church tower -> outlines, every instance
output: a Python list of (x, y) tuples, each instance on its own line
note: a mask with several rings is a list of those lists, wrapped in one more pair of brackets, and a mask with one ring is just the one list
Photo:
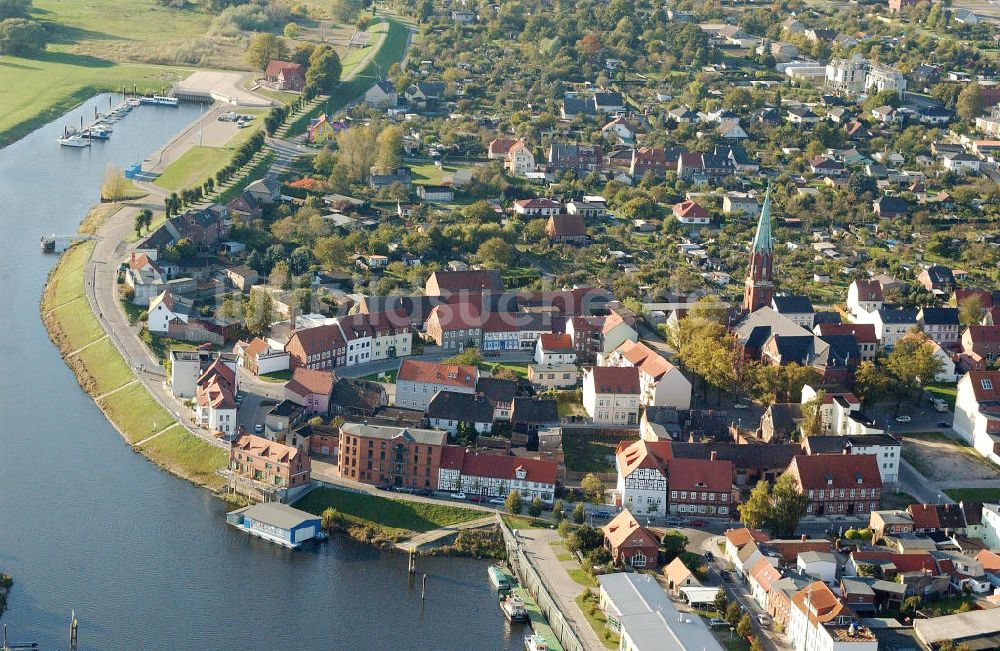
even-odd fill
[(750, 254), (750, 259), (744, 292), (743, 309), (744, 313), (750, 313), (762, 307), (770, 305), (774, 294), (773, 271), (773, 252), (774, 246), (771, 231), (771, 216), (770, 187), (768, 187), (760, 215)]

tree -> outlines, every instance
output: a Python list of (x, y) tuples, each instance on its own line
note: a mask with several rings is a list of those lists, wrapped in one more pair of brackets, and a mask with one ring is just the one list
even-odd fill
[(256, 69), (265, 70), (270, 60), (285, 60), (288, 55), (287, 47), (283, 39), (273, 34), (267, 33), (255, 33), (251, 39), (245, 54), (246, 61)]
[(46, 31), (40, 23), (22, 18), (10, 18), (0, 22), (0, 54), (28, 56), (44, 51), (47, 44)]
[(136, 216), (135, 220), (136, 236), (140, 235), (143, 228), (148, 229), (151, 224), (153, 213), (148, 209), (142, 209)]
[(504, 268), (509, 266), (514, 256), (514, 248), (508, 243), (500, 237), (493, 237), (482, 243), (477, 250), (476, 257), (483, 266), (490, 269), (497, 269)]
[(598, 36), (592, 32), (589, 32), (580, 39), (578, 46), (580, 52), (589, 57), (596, 56), (602, 49), (602, 45)]
[(325, 45), (316, 46), (310, 56), (308, 68), (305, 75), (307, 96), (313, 97), (317, 94), (330, 93), (340, 80), (342, 69), (341, 62), (337, 53), (332, 47)]
[(586, 510), (584, 505), (581, 501), (581, 503), (577, 503), (572, 513), (572, 518), (574, 523), (579, 524), (583, 524), (586, 520)]
[(956, 103), (956, 112), (963, 120), (972, 121), (977, 117), (981, 116), (984, 108), (984, 102), (981, 88), (977, 82), (972, 82), (965, 85), (959, 94)]
[(747, 638), (753, 633), (753, 629), (751, 620), (748, 614), (744, 614), (737, 623), (736, 630), (737, 633), (740, 637)]
[(665, 562), (670, 563), (685, 550), (689, 541), (687, 537), (679, 531), (675, 530), (667, 530), (661, 539), (660, 548), (664, 555)]
[(760, 480), (753, 488), (747, 500), (738, 506), (741, 521), (747, 528), (756, 529), (762, 528), (770, 514), (770, 504), (769, 485), (766, 480)]
[(32, 4), (30, 0), (0, 0), (0, 21), (16, 18), (27, 18)]
[(558, 523), (562, 521), (565, 517), (564, 504), (561, 499), (557, 499), (554, 503), (552, 511), (554, 520)]
[(758, 637), (752, 635), (749, 649), (749, 651), (764, 651), (763, 645)]
[(855, 374), (855, 391), (859, 396), (866, 407), (876, 404), (886, 396), (889, 390), (889, 378), (881, 368), (877, 367), (870, 361), (864, 361), (859, 366)]
[(734, 602), (730, 603), (726, 610), (724, 619), (732, 626), (736, 626), (740, 619), (742, 614), (742, 611), (738, 603)]
[(959, 311), (959, 320), (963, 326), (977, 325), (981, 322), (985, 312), (981, 296), (977, 294), (970, 294), (963, 299), (958, 305)]
[(528, 507), (528, 514), (534, 517), (539, 517), (542, 512), (542, 502), (539, 496), (535, 496), (531, 502)]
[(524, 505), (522, 496), (518, 490), (514, 490), (509, 493), (504, 504), (507, 511), (512, 514), (517, 515), (521, 513)]
[(290, 39), (297, 39), (300, 34), (300, 28), (297, 23), (292, 22), (288, 22), (283, 29), (283, 37)]
[(396, 169), (400, 165), (402, 158), (402, 144), (403, 130), (401, 126), (397, 125), (390, 125), (382, 130), (379, 134), (376, 140), (377, 153), (375, 159), (375, 166), (384, 171), (390, 171)]
[(896, 385), (897, 395), (900, 400), (913, 393), (922, 384), (933, 381), (941, 369), (942, 361), (934, 355), (935, 346), (926, 335), (920, 332), (910, 332), (899, 340), (886, 359), (885, 368), (892, 377)]
[(261, 291), (257, 291), (250, 294), (245, 311), (245, 322), (247, 330), (252, 334), (259, 336), (265, 332), (272, 322), (273, 306), (273, 301), (271, 297), (267, 292)]
[(808, 499), (799, 489), (793, 477), (784, 473), (776, 482), (771, 492), (771, 506), (768, 520), (765, 524), (772, 536), (786, 538), (794, 534), (800, 519), (805, 514), (808, 503)]
[(819, 436), (822, 432), (822, 408), (825, 395), (825, 391), (819, 390), (815, 395), (802, 405), (802, 411), (803, 421), (801, 427), (802, 432), (804, 436)]
[(121, 168), (113, 164), (108, 164), (105, 169), (100, 191), (101, 198), (108, 201), (118, 201), (126, 196), (126, 185), (124, 176)]
[(355, 23), (361, 13), (368, 5), (368, 0), (333, 0), (331, 11), (332, 15), (337, 22), (348, 23)]
[(717, 591), (715, 598), (713, 602), (713, 606), (717, 612), (722, 613), (727, 609), (728, 601), (726, 593), (724, 589), (721, 589)]
[(604, 492), (604, 487), (602, 482), (598, 476), (592, 473), (588, 473), (581, 481), (581, 487), (590, 501), (598, 504), (603, 502)]

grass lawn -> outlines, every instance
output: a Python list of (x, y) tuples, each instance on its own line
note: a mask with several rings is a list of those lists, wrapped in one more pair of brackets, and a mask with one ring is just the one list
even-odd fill
[(386, 498), (362, 493), (357, 493), (329, 487), (321, 487), (312, 491), (295, 505), (295, 507), (320, 516), (326, 508), (330, 507), (347, 516), (379, 525), (385, 528), (420, 533), (457, 523), (482, 518), (485, 514), (484, 512), (446, 505)]
[[(122, 207), (121, 205), (112, 203), (104, 203), (96, 205), (90, 209), (78, 229), (79, 233), (90, 234), (94, 234), (104, 221)], [(131, 184), (131, 187), (137, 190), (131, 180), (127, 180), (127, 184)]]
[(526, 516), (519, 516), (508, 514), (502, 514), (501, 517), (504, 523), (511, 529), (551, 528), (553, 525), (549, 522), (541, 519), (537, 519)]
[(883, 491), (880, 502), (881, 509), (885, 510), (900, 509), (904, 509), (911, 504), (918, 502), (913, 496), (903, 491)]
[(393, 369), (380, 373), (376, 373), (365, 376), (362, 379), (375, 382), (380, 382), (390, 384), (395, 384), (398, 373), (398, 369)]
[(568, 575), (577, 583), (585, 587), (589, 587), (593, 588), (599, 586), (595, 578), (588, 572), (581, 568), (567, 569)]
[(292, 374), (292, 370), (284, 370), (260, 375), (259, 378), (264, 381), (276, 383), (284, 383), (291, 379)]
[(603, 611), (598, 607), (598, 598), (588, 592), (583, 592), (576, 599), (576, 603), (580, 608), (594, 632), (607, 649), (617, 649), (619, 645), (619, 635), (612, 631), (607, 624), (607, 618)]
[(347, 52), (341, 54), (342, 76), (348, 75), (374, 48), (382, 34), (388, 31), (389, 25), (386, 20), (380, 17), (374, 17), (369, 23), (365, 31), (369, 36), (368, 45), (361, 48), (352, 48)]
[(479, 368), (490, 372), (495, 377), (499, 371), (508, 371), (518, 378), (527, 379), (528, 375), (528, 363), (505, 363), (485, 361), (478, 364)]
[(169, 471), (182, 477), (214, 489), (220, 488), (226, 481), (215, 472), (228, 464), (228, 455), (225, 450), (214, 446), (193, 435), (182, 426), (178, 424), (145, 444), (139, 449), (142, 454)]
[(57, 323), (65, 340), (68, 351), (73, 351), (95, 341), (106, 334), (93, 314), (86, 298), (81, 296), (79, 299), (56, 309), (51, 315)]
[(993, 503), (1000, 502), (1000, 488), (953, 488), (951, 489), (945, 489), (943, 492), (956, 501), (964, 501), (968, 502), (975, 501), (989, 502)]
[(138, 321), (140, 316), (146, 309), (142, 306), (136, 305), (128, 300), (122, 299), (120, 302), (121, 307), (130, 325), (134, 324)]
[(76, 356), (84, 365), (95, 381), (95, 390), (98, 396), (120, 387), (135, 379), (134, 374), (121, 357), (111, 340), (106, 338), (80, 351)]
[(413, 181), (415, 185), (440, 185), (445, 176), (453, 173), (460, 168), (450, 165), (443, 165), (439, 168), (433, 163), (427, 163), (423, 164), (411, 166)]
[(954, 410), (956, 401), (957, 389), (955, 384), (935, 384), (926, 385), (925, 388), (934, 398), (942, 398), (948, 403), (949, 409)]
[(613, 457), (621, 436), (604, 437), (588, 434), (575, 430), (567, 430), (563, 438), (563, 447), (566, 469), (571, 472), (610, 472), (614, 470), (614, 463), (608, 457)]
[(228, 164), (234, 154), (234, 150), (221, 147), (193, 146), (167, 167), (165, 171), (154, 181), (155, 184), (168, 190), (177, 191), (202, 185), (209, 177), (214, 176), (217, 171)]
[(174, 417), (161, 407), (141, 384), (136, 384), (115, 393), (100, 401), (101, 406), (105, 409), (109, 418), (124, 434), (129, 443), (136, 443), (164, 429), (174, 422)]
[(57, 272), (50, 278), (50, 301), (46, 308), (51, 309), (63, 305), (73, 300), (84, 296), (84, 279), (83, 268), (94, 246), (94, 242), (84, 242), (73, 247), (64, 253)]
[(143, 340), (161, 364), (167, 360), (171, 350), (195, 350), (197, 346), (189, 342), (151, 334), (147, 331), (143, 331)]

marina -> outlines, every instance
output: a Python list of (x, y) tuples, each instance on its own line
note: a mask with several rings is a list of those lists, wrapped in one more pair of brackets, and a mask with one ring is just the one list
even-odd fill
[(130, 96), (124, 88), (121, 94), (122, 98), (120, 104), (114, 105), (114, 95), (108, 95), (109, 107), (107, 113), (100, 113), (98, 108), (94, 106), (94, 122), (84, 127), (84, 117), (80, 115), (80, 128), (65, 126), (62, 136), (56, 139), (59, 145), (72, 148), (82, 148), (91, 146), (93, 140), (109, 140), (114, 132), (113, 125), (126, 117), (133, 109), (142, 105), (174, 107), (179, 107), (179, 98), (163, 95), (141, 96), (134, 94)]

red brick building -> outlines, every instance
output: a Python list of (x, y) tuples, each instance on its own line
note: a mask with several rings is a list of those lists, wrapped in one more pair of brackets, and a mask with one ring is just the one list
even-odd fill
[(311, 460), (305, 452), (295, 447), (288, 446), (254, 435), (242, 435), (235, 440), (230, 449), (230, 458), (229, 469), (239, 476), (251, 479), (267, 486), (280, 489), (294, 488), (308, 484), (311, 479)]
[(627, 565), (637, 569), (647, 569), (656, 570), (658, 563), (659, 539), (654, 533), (640, 525), (628, 509), (623, 509), (614, 519), (602, 528), (604, 535), (606, 549), (611, 553), (613, 561), (617, 564)]
[(739, 490), (732, 484), (733, 464), (729, 461), (719, 461), (713, 452), (710, 459), (681, 458), (673, 457), (667, 463), (667, 468), (669, 491), (669, 513), (674, 514), (694, 514), (712, 517), (731, 517), (736, 515), (735, 507), (739, 498)]
[(799, 488), (808, 498), (807, 515), (818, 515), (865, 514), (878, 509), (882, 486), (882, 482), (876, 457), (872, 455), (798, 455), (794, 457), (787, 471), (796, 481)]
[(371, 484), (383, 484), (433, 490), (437, 490), (442, 448), (448, 440), (445, 431), (348, 423), (341, 425), (338, 449), (338, 470), (341, 477)]

